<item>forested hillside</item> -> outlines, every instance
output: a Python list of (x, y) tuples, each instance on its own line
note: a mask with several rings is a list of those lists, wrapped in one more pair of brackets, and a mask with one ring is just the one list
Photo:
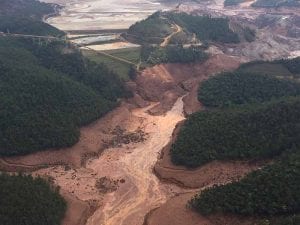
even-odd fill
[[(273, 74), (274, 68), (267, 70), (265, 64), (278, 67), (279, 64), (283, 68), (279, 71), (286, 71), (291, 74), (297, 74), (299, 71), (299, 58), (294, 59), (282, 60), (271, 62), (254, 62), (243, 65), (237, 70), (233, 72), (222, 73), (203, 82), (200, 86), (198, 93), (198, 98), (205, 106), (212, 107), (218, 107), (218, 109), (199, 112), (189, 117), (181, 130), (177, 139), (171, 149), (173, 163), (194, 167), (203, 165), (203, 164), (216, 159), (247, 159), (268, 158), (273, 157), (288, 149), (293, 145), (298, 146), (297, 125), (300, 121), (298, 121), (300, 97), (300, 84), (294, 80), (278, 79), (278, 74)], [(260, 71), (264, 71), (264, 74), (259, 74)], [(281, 77), (286, 77), (283, 72)]]
[(156, 12), (150, 16), (146, 19), (138, 22), (131, 26), (128, 31), (128, 38), (131, 39), (135, 40), (137, 42), (142, 44), (147, 43), (153, 43), (158, 44), (162, 42), (164, 37), (165, 37), (172, 33), (172, 30), (170, 22), (165, 18), (162, 18), (160, 12)]
[(0, 32), (9, 33), (15, 33), (35, 35), (40, 35), (63, 36), (65, 33), (43, 22), (42, 21), (43, 16), (49, 14), (55, 14), (54, 5), (44, 3), (34, 0), (0, 0)]
[(57, 189), (52, 187), (44, 180), (40, 178), (34, 178), (30, 176), (22, 175), (14, 175), (10, 176), (5, 174), (0, 174), (0, 219), (1, 225), (20, 225), (24, 224), (33, 225), (59, 225), (64, 216), (66, 208), (66, 202), (59, 194)]
[(55, 9), (54, 9), (53, 5), (45, 3), (35, 0), (1, 0), (0, 3), (0, 15), (3, 15), (15, 17), (21, 17), (26, 18), (24, 17), (40, 20), (46, 15), (50, 14), (55, 13)]
[[(203, 214), (220, 213), (233, 213), (245, 215), (265, 217), (280, 215), (290, 215), (292, 216), (300, 212), (300, 197), (299, 193), (300, 181), (300, 156), (299, 145), (297, 149), (295, 146), (295, 153), (291, 153), (282, 157), (279, 161), (260, 170), (252, 172), (244, 178), (237, 182), (234, 182), (226, 185), (216, 186), (205, 190), (200, 194), (194, 197), (191, 201), (191, 206)], [(294, 225), (293, 220), (289, 221), (286, 221), (285, 225)]]
[(244, 72), (240, 71), (235, 71), (237, 72), (222, 73), (202, 83), (199, 89), (198, 94), (198, 98), (200, 102), (207, 106), (214, 107), (222, 107), (229, 106), (237, 104), (242, 104), (263, 102), (282, 97), (287, 96), (295, 96), (300, 95), (300, 84), (287, 80), (280, 79), (267, 75), (261, 75), (257, 73)]
[(1, 134), (0, 143), (0, 155), (7, 155), (27, 154), (33, 151), (70, 146), (77, 142), (79, 137), (79, 127), (88, 123), (100, 117), (117, 105), (117, 99), (127, 94), (122, 83), (117, 76), (104, 67), (97, 65), (85, 60), (78, 51), (55, 42), (42, 45), (28, 40), (1, 38), (0, 57), (0, 83), (1, 87), (0, 96), (2, 109), (0, 119)]
[[(6, 37), (0, 37), (0, 97), (1, 101), (0, 120), (0, 155), (13, 155), (26, 154), (43, 149), (65, 147), (75, 144), (79, 137), (79, 127), (88, 123), (102, 116), (116, 106), (119, 98), (129, 96), (121, 80), (104, 66), (95, 64), (83, 58), (79, 50), (60, 41), (51, 41)], [(40, 21), (43, 15), (55, 12), (51, 5), (31, 0), (27, 1), (17, 0), (8, 1), (4, 0), (1, 4), (1, 11), (0, 30), (26, 34), (51, 35), (62, 36), (64, 33), (51, 26)]]
[(221, 160), (228, 159), (250, 159), (271, 158), (294, 146), (299, 148), (300, 138), (299, 134), (300, 130), (299, 125), (300, 97), (284, 99), (264, 104), (250, 105), (246, 107), (236, 107), (223, 110), (204, 111), (196, 113), (189, 117), (180, 131), (177, 139), (173, 145), (171, 151), (172, 159), (174, 163), (191, 167), (201, 166), (206, 163), (217, 159)]
[(191, 15), (184, 13), (170, 13), (166, 15), (169, 19), (178, 25), (186, 29), (191, 33), (195, 33), (198, 39), (202, 41), (212, 41), (224, 43), (239, 43), (239, 36), (230, 29), (229, 24), (229, 20), (225, 18), (216, 18), (209, 16), (197, 16)]
[(211, 41), (223, 43), (236, 43), (240, 42), (239, 35), (247, 37), (246, 40), (252, 41), (255, 37), (255, 32), (249, 32), (249, 28), (243, 28), (241, 34), (237, 34), (230, 29), (229, 23), (229, 19), (225, 18), (217, 18), (209, 16), (200, 16), (192, 15), (184, 13), (164, 12), (156, 12), (148, 18), (131, 26), (128, 31), (127, 38), (142, 44), (158, 44), (162, 42), (164, 37), (168, 36), (170, 34), (174, 31), (174, 24), (180, 26), (183, 30), (180, 34), (182, 39), (185, 36), (190, 36), (195, 33), (197, 37), (200, 41)]
[(29, 35), (54, 36), (60, 37), (64, 35), (64, 32), (61, 31), (45, 23), (31, 18), (27, 18), (8, 16), (4, 16), (0, 15), (0, 32), (8, 33), (25, 34)]

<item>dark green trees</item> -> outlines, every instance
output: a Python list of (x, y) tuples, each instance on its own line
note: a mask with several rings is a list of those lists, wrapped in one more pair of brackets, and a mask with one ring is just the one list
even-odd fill
[(65, 213), (66, 207), (66, 201), (59, 195), (58, 190), (52, 187), (44, 180), (40, 178), (34, 178), (30, 176), (23, 175), (11, 176), (4, 174), (0, 174), (0, 221), (1, 225), (60, 225)]
[(106, 67), (93, 64), (83, 58), (79, 52), (60, 43), (51, 43), (40, 45), (31, 41), (1, 39), (0, 56), (0, 150), (0, 155), (12, 155), (25, 154), (42, 149), (65, 147), (75, 144), (79, 137), (79, 127), (88, 123), (100, 117), (117, 105), (118, 99), (127, 95), (122, 82), (110, 71)]
[(237, 43), (240, 41), (238, 35), (230, 29), (229, 24), (229, 20), (225, 18), (214, 18), (210, 16), (197, 16), (191, 15), (184, 13), (177, 14), (168, 14), (168, 18), (173, 21), (180, 26), (186, 29), (191, 33), (195, 33), (201, 41), (212, 41), (224, 43)]
[(207, 111), (196, 113), (189, 117), (180, 131), (177, 139), (173, 145), (171, 151), (172, 161), (177, 164), (193, 167), (200, 166), (210, 161), (218, 159), (220, 160), (227, 159), (252, 159), (271, 158), (294, 146), (300, 147), (299, 125), (300, 121), (299, 115), (300, 109), (300, 98), (290, 98), (276, 101), (260, 105), (252, 105), (245, 107), (234, 108), (222, 110)]
[[(300, 196), (299, 192), (300, 184), (300, 153), (298, 149), (297, 152), (284, 157), (279, 161), (260, 170), (251, 173), (238, 182), (234, 182), (223, 186), (216, 186), (205, 190), (200, 194), (194, 197), (190, 202), (193, 207), (203, 214), (208, 214), (220, 212), (225, 213), (233, 213), (245, 215), (270, 216), (279, 215), (293, 214), (300, 211)], [(288, 225), (293, 223), (284, 223)]]
[(222, 107), (229, 106), (237, 104), (242, 104), (263, 102), (268, 101), (282, 97), (287, 96), (295, 96), (300, 94), (300, 85), (291, 81), (284, 80), (280, 80), (271, 76), (258, 74), (247, 72), (236, 71), (236, 72), (227, 73), (223, 73), (216, 76), (202, 83), (199, 89), (198, 94), (198, 98), (200, 102), (207, 106), (214, 107)]

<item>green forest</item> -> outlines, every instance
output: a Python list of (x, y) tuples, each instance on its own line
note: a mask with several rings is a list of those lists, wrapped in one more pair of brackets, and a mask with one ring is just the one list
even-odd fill
[(238, 34), (234, 33), (229, 26), (229, 20), (226, 18), (216, 18), (209, 16), (197, 16), (191, 15), (184, 13), (170, 13), (166, 15), (169, 19), (178, 25), (187, 30), (191, 33), (195, 33), (198, 39), (202, 41), (212, 41), (224, 43), (236, 43), (240, 42)]
[(119, 78), (105, 67), (91, 63), (82, 57), (79, 51), (56, 42), (41, 45), (30, 40), (0, 38), (0, 49), (0, 97), (1, 101), (0, 120), (0, 155), (11, 155), (26, 154), (35, 151), (51, 148), (67, 147), (77, 143), (79, 136), (79, 127), (88, 123), (100, 117), (117, 105), (118, 98), (129, 96)]
[(44, 3), (34, 0), (28, 0), (24, 1), (20, 0), (0, 0), (0, 32), (8, 33), (15, 33), (35, 35), (40, 35), (63, 36), (65, 33), (41, 21), (44, 15), (51, 14), (55, 13), (54, 6), (49, 4)]
[[(202, 41), (211, 41), (225, 43), (239, 43), (240, 41), (239, 35), (231, 30), (229, 26), (229, 19), (225, 18), (216, 18), (209, 16), (199, 16), (191, 15), (184, 13), (156, 12), (148, 18), (133, 25), (129, 29), (126, 38), (137, 42), (141, 44), (158, 44), (162, 42), (163, 38), (167, 36), (173, 32), (172, 28), (172, 24), (176, 24), (180, 26), (183, 30), (186, 35), (196, 34), (197, 38)], [(245, 27), (243, 36), (247, 36), (247, 40), (253, 40), (255, 37), (255, 32), (250, 32)]]
[(66, 210), (66, 201), (59, 195), (58, 188), (51, 187), (48, 182), (41, 178), (34, 178), (28, 175), (9, 175), (1, 173), (0, 176), (0, 217), (1, 225), (52, 225), (60, 225)]
[(128, 31), (127, 33), (128, 37), (127, 38), (134, 40), (138, 43), (144, 44), (151, 43), (158, 44), (162, 42), (163, 38), (167, 36), (173, 32), (171, 26), (170, 22), (165, 18), (162, 18), (160, 12), (156, 12), (150, 16), (146, 19), (138, 22), (131, 26)]
[(300, 144), (299, 127), (300, 120), (299, 116), (300, 106), (300, 98), (291, 97), (263, 104), (257, 104), (230, 108), (222, 110), (221, 109), (199, 112), (194, 114), (187, 119), (171, 149), (171, 154), (172, 160), (175, 164), (184, 165), (190, 167), (196, 167), (217, 159), (221, 160), (228, 159), (252, 159), (271, 158), (280, 154), (284, 151)]
[(32, 35), (36, 35), (47, 36), (47, 35), (60, 37), (64, 35), (64, 32), (61, 31), (45, 23), (31, 18), (27, 18), (8, 16), (4, 16), (0, 15), (0, 32), (9, 33), (23, 34)]
[[(6, 37), (0, 37), (0, 44), (0, 146), (0, 154), (5, 156), (25, 154), (50, 148), (58, 148), (71, 146), (79, 140), (79, 127), (87, 124), (102, 116), (118, 105), (119, 98), (130, 96), (119, 77), (103, 65), (94, 63), (84, 58), (78, 49), (61, 41), (53, 41), (33, 39)], [(24, 1), (18, 0), (7, 1), (3, 0), (0, 4), (1, 17), (0, 24), (0, 30), (26, 34), (50, 35), (61, 36), (65, 33), (41, 21), (44, 15), (54, 13), (54, 6), (33, 0)]]
[(296, 148), (296, 152), (282, 156), (280, 160), (260, 170), (255, 171), (238, 181), (226, 185), (216, 186), (207, 189), (192, 199), (190, 203), (193, 207), (203, 214), (220, 213), (232, 213), (244, 215), (270, 216), (279, 215), (288, 215), (300, 212), (300, 196), (299, 192), (300, 182), (300, 152), (298, 148)]
[(261, 75), (257, 73), (244, 72), (241, 71), (222, 73), (202, 83), (198, 91), (198, 100), (206, 106), (213, 107), (225, 107), (238, 104), (242, 104), (264, 102), (286, 96), (296, 96), (300, 94), (300, 84), (287, 80), (280, 79), (267, 75)]
[(49, 4), (45, 3), (35, 0), (25, 0), (27, 1), (21, 0), (1, 0), (0, 3), (0, 14), (3, 15), (7, 15), (15, 17), (32, 18), (38, 20), (40, 20), (46, 15), (55, 13), (55, 10), (52, 4)]

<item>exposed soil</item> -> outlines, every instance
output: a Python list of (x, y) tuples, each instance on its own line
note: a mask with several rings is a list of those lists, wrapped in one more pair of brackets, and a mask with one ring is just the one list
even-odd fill
[(204, 216), (194, 211), (188, 207), (187, 203), (197, 192), (190, 192), (192, 193), (181, 194), (170, 199), (164, 204), (159, 208), (155, 209), (148, 213), (146, 217), (143, 225), (251, 225), (255, 224), (255, 218), (232, 216), (234, 215), (222, 215)]
[(191, 210), (187, 207), (187, 203), (195, 194), (195, 192), (190, 192), (192, 193), (183, 194), (170, 199), (167, 203), (163, 205), (159, 208), (149, 213), (145, 219), (144, 225), (212, 225), (212, 223), (206, 218)]
[(162, 64), (146, 69), (137, 77), (136, 84), (137, 84), (136, 91), (143, 99), (150, 101), (155, 101), (160, 103), (149, 109), (149, 113), (153, 115), (160, 115), (170, 110), (173, 105), (178, 98), (179, 97), (188, 93), (184, 99), (184, 109), (185, 113), (189, 114), (200, 109), (200, 104), (197, 99), (197, 91), (199, 82), (219, 72), (236, 69), (240, 64), (240, 59), (236, 57), (233, 57), (222, 54), (212, 55), (205, 63), (183, 64)]
[(85, 225), (86, 222), (88, 218), (93, 212), (94, 211), (92, 206), (87, 202), (85, 202), (75, 198), (74, 196), (66, 192), (61, 192), (64, 198), (67, 202), (67, 209), (65, 217), (62, 223), (64, 225)]

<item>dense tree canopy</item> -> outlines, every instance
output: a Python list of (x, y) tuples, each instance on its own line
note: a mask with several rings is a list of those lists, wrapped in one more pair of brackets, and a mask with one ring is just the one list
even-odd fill
[(98, 65), (84, 58), (81, 53), (78, 49), (71, 46), (67, 46), (62, 42), (57, 41), (46, 44), (41, 45), (37, 42), (33, 42), (29, 40), (22, 40), (22, 47), (28, 50), (38, 59), (40, 64), (50, 70), (61, 73), (62, 75), (66, 75), (72, 79), (80, 82), (91, 88), (106, 98), (115, 101), (119, 98), (125, 96), (129, 94), (125, 89), (123, 83), (117, 75), (111, 71), (104, 65)]
[(55, 43), (44, 45), (40, 45), (26, 41), (1, 38), (0, 57), (0, 97), (1, 101), (0, 120), (0, 155), (9, 155), (26, 154), (35, 151), (50, 148), (66, 147), (74, 144), (78, 141), (79, 135), (78, 127), (86, 124), (102, 116), (114, 107), (117, 103), (117, 99), (127, 94), (122, 83), (115, 74), (111, 73), (106, 67), (92, 64), (84, 60), (79, 52), (66, 46)]
[(64, 32), (61, 31), (43, 22), (30, 18), (15, 17), (11, 16), (6, 16), (0, 15), (0, 32), (9, 33), (23, 34), (32, 35), (48, 36), (48, 35), (52, 36), (56, 36), (59, 37), (64, 35)]
[(64, 32), (57, 29), (41, 21), (45, 14), (46, 15), (55, 13), (54, 5), (43, 3), (39, 1), (35, 0), (0, 0), (0, 32), (11, 33), (38, 35), (63, 36)]
[[(173, 32), (173, 25), (176, 24), (180, 26), (186, 34), (196, 34), (197, 38), (203, 41), (212, 41), (224, 43), (239, 43), (239, 35), (231, 30), (229, 26), (229, 19), (225, 18), (216, 18), (209, 16), (197, 16), (184, 13), (162, 12), (156, 12), (148, 18), (133, 25), (129, 28), (128, 33), (128, 38), (136, 41), (142, 44), (158, 44), (162, 42), (163, 38), (167, 36)], [(249, 27), (247, 31), (247, 36), (250, 38)], [(251, 33), (252, 36), (256, 34), (255, 33)]]
[(225, 18), (216, 18), (209, 16), (197, 16), (191, 15), (184, 13), (171, 13), (167, 15), (170, 20), (187, 30), (191, 33), (195, 33), (199, 39), (203, 41), (207, 40), (225, 43), (237, 43), (240, 41), (238, 35), (231, 30), (229, 26), (229, 20)]
[(44, 180), (40, 178), (34, 178), (30, 176), (21, 175), (11, 176), (4, 174), (0, 174), (0, 221), (1, 225), (21, 225), (25, 224), (32, 225), (57, 225), (61, 224), (61, 221), (64, 216), (66, 208), (66, 201), (59, 195), (58, 190), (52, 187)]
[[(0, 155), (19, 155), (49, 148), (67, 147), (76, 143), (79, 137), (79, 127), (88, 123), (102, 116), (118, 104), (118, 99), (130, 95), (125, 89), (122, 81), (104, 66), (92, 63), (84, 58), (78, 49), (59, 40), (55, 41), (40, 39), (5, 37), (0, 37), (0, 151)], [(62, 36), (63, 32), (41, 21), (45, 15), (55, 13), (54, 5), (42, 3), (34, 0), (0, 0), (0, 31), (24, 34)]]
[(44, 15), (55, 13), (54, 5), (45, 3), (35, 0), (1, 0), (0, 3), (0, 15), (12, 16), (13, 17), (32, 18), (37, 20), (41, 20), (42, 19)]
[(251, 173), (244, 178), (237, 182), (225, 185), (217, 186), (204, 190), (202, 193), (194, 197), (191, 201), (191, 205), (200, 212), (204, 214), (217, 213), (215, 212), (235, 213), (245, 215), (252, 215), (269, 216), (285, 214), (292, 214), (300, 212), (300, 196), (299, 192), (300, 184), (300, 152), (297, 147), (296, 152), (284, 157), (279, 161), (260, 170)]
[(254, 73), (237, 71), (238, 72), (234, 72), (222, 73), (202, 83), (199, 89), (198, 94), (198, 98), (200, 102), (207, 106), (220, 107), (228, 106), (238, 104), (254, 103), (259, 102), (263, 102), (282, 97), (287, 96), (295, 96), (300, 94), (300, 84), (295, 83), (291, 81), (279, 79), (266, 75), (252, 74)]
[(172, 30), (171, 25), (168, 20), (161, 17), (161, 12), (157, 12), (150, 16), (146, 19), (138, 22), (131, 26), (128, 31), (129, 36), (128, 37), (138, 42), (139, 43), (156, 43), (158, 44), (162, 42), (164, 37), (165, 37), (172, 33)]
[(194, 114), (187, 119), (171, 149), (171, 156), (174, 163), (191, 167), (200, 166), (210, 161), (217, 159), (248, 159), (269, 158), (273, 157), (294, 146), (299, 146), (300, 142), (300, 126), (299, 128), (300, 119), (299, 115), (300, 109), (300, 97), (284, 99), (268, 103), (248, 106), (231, 108), (223, 110), (203, 111)]

